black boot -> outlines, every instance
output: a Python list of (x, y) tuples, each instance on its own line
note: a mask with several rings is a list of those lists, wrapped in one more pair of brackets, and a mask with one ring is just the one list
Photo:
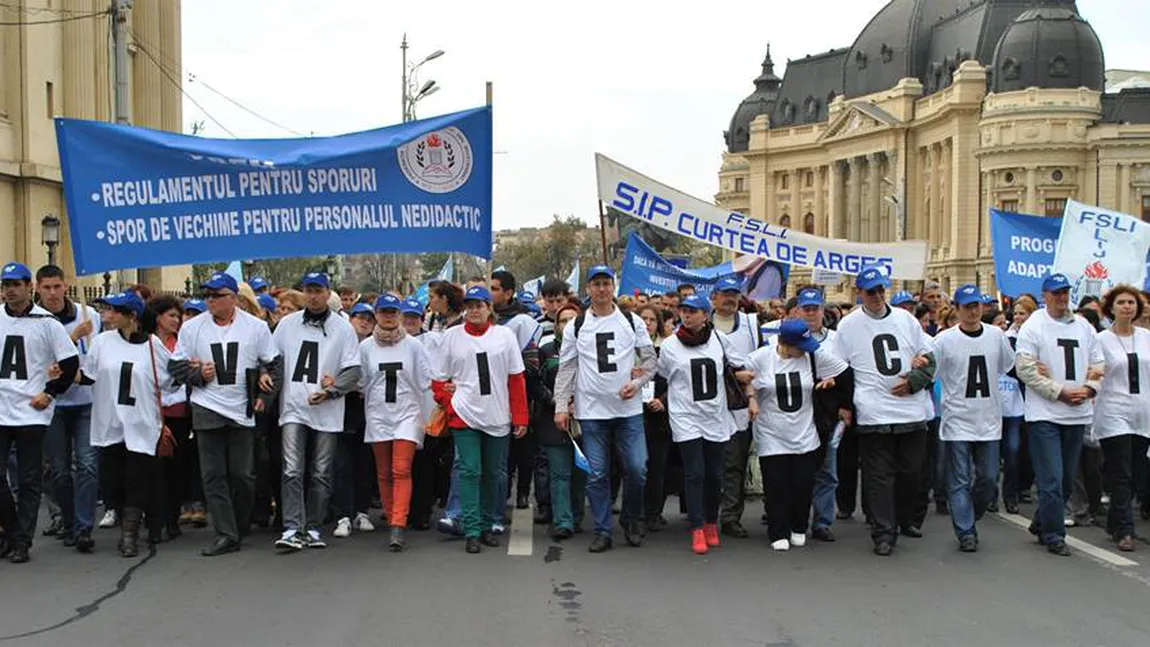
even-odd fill
[(139, 532), (143, 514), (142, 509), (134, 507), (125, 506), (122, 513), (121, 536), (119, 543), (119, 551), (122, 557), (131, 558), (138, 556), (138, 548)]

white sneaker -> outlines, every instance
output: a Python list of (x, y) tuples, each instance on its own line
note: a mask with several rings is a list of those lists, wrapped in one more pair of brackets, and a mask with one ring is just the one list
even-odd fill
[(491, 527), (491, 532), (496, 535), (501, 535), (505, 533), (506, 529), (504, 525), (496, 523)]
[(105, 513), (98, 525), (99, 528), (111, 528), (116, 526), (118, 519), (115, 508), (110, 508)]
[(317, 530), (312, 529), (307, 531), (307, 547), (313, 549), (323, 549), (327, 547), (320, 534)]
[(339, 538), (346, 538), (350, 536), (351, 532), (351, 520), (347, 517), (343, 517), (338, 520), (335, 530), (333, 532), (333, 536)]
[(771, 548), (776, 551), (788, 551), (790, 547), (790, 542), (786, 539), (781, 539), (771, 543)]
[(806, 537), (805, 533), (792, 533), (790, 536), (790, 544), (795, 547), (801, 547), (805, 546), (807, 537)]
[(355, 518), (352, 526), (356, 531), (365, 532), (371, 532), (375, 530), (375, 527), (370, 520), (367, 514), (363, 513), (358, 513)]

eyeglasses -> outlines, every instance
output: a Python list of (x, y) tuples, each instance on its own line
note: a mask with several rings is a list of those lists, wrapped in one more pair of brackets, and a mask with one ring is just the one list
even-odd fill
[(210, 300), (225, 298), (233, 295), (228, 292), (212, 292), (210, 293), (206, 293), (203, 295), (203, 299)]
[(869, 296), (873, 296), (885, 293), (885, 287), (877, 287), (870, 289), (864, 290), (864, 293)]

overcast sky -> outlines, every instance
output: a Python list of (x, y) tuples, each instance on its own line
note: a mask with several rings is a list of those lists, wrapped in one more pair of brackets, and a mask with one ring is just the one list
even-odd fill
[[(422, 117), (483, 105), (485, 81), (494, 81), (495, 133), (494, 228), (503, 229), (547, 224), (552, 214), (574, 214), (591, 223), (598, 219), (592, 154), (599, 151), (675, 187), (709, 200), (716, 193), (723, 134), (738, 103), (751, 92), (768, 42), (780, 77), (788, 60), (849, 45), (885, 0), (825, 0), (794, 2), (713, 0), (677, 3), (630, 0), (588, 0), (554, 9), (550, 3), (503, 0), (492, 4), (469, 1), (403, 2), (375, 0), (184, 0), (183, 5), (183, 69), (243, 105), (291, 129), (321, 136), (374, 128), (400, 121), (401, 40), (406, 31), (410, 44), (409, 61), (417, 61), (438, 48), (447, 53), (423, 67), (421, 79), (434, 79), (443, 89), (418, 105)], [(1103, 40), (1107, 68), (1150, 69), (1150, 50), (1143, 27), (1150, 23), (1150, 3), (1143, 0), (1078, 0), (1080, 10)], [(217, 120), (240, 137), (286, 137), (292, 134), (254, 117), (195, 82), (184, 87)], [(185, 126), (205, 118), (203, 112), (185, 99)], [(209, 121), (204, 136), (225, 137), (224, 131)]]

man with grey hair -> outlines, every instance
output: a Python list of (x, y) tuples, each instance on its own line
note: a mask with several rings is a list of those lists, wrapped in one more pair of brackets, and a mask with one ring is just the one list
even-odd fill
[(936, 281), (932, 280), (926, 280), (924, 284), (921, 296), (921, 302), (929, 308), (928, 323), (926, 330), (927, 334), (933, 337), (938, 334), (940, 327), (940, 323), (938, 317), (940, 311), (946, 300), (942, 292), (940, 284)]

